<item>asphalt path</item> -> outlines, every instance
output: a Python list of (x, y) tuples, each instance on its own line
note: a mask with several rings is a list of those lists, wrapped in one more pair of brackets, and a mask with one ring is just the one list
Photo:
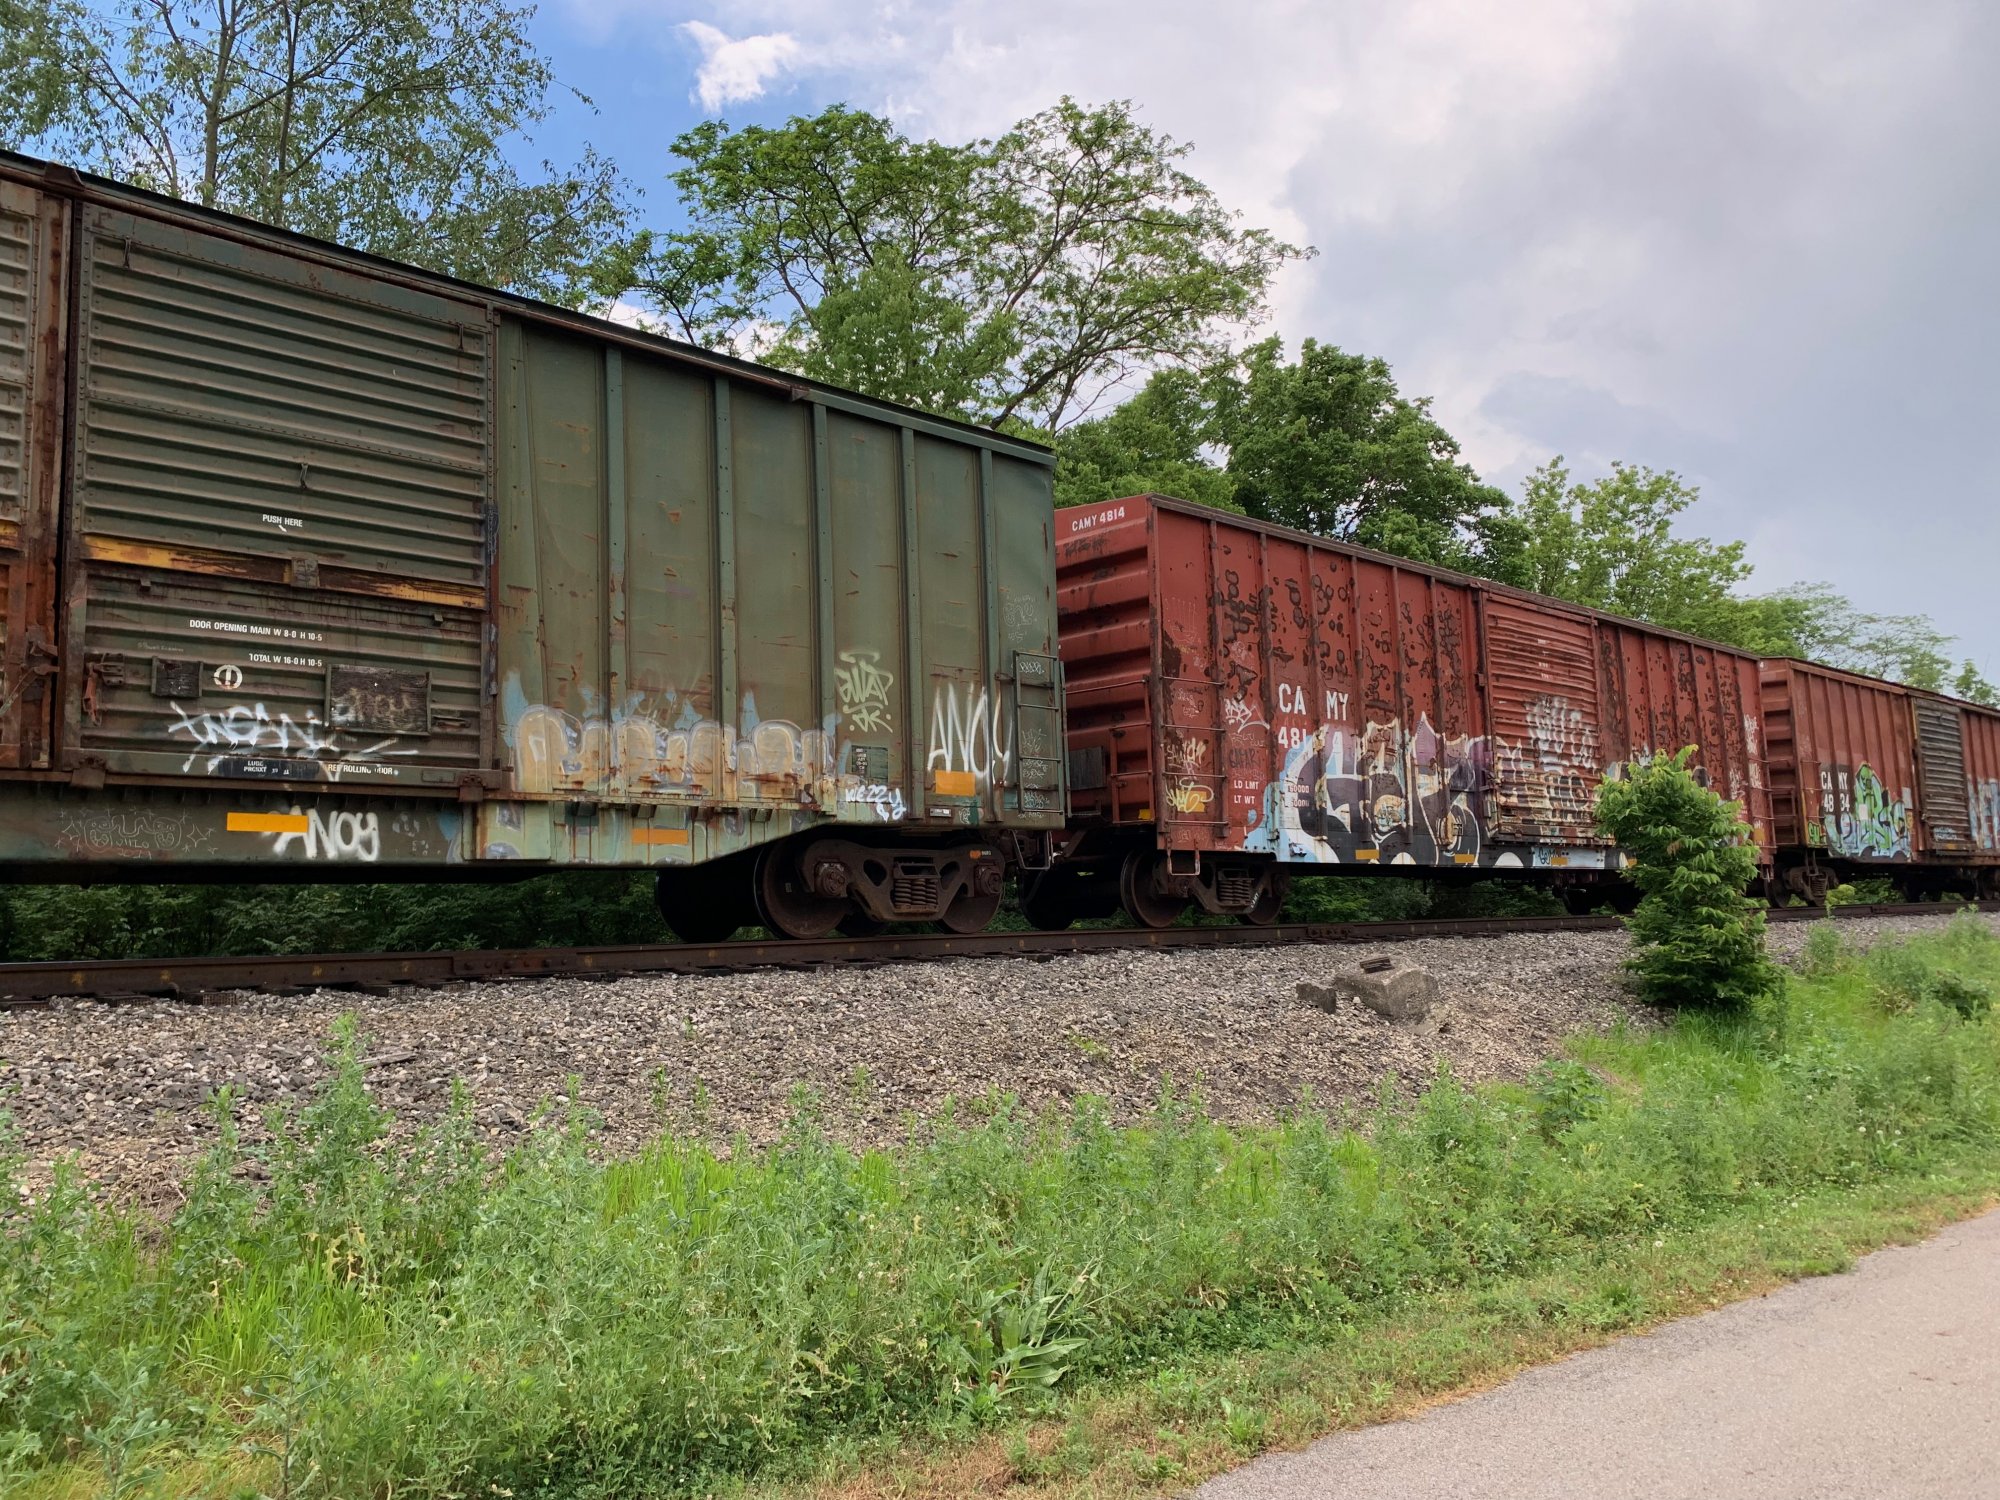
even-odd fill
[(1335, 1435), (1295, 1454), (1267, 1456), (1200, 1488), (1202, 1500), (1415, 1500), (1415, 1496), (1481, 1500), (1574, 1496), (1618, 1500), (1749, 1497), (1759, 1500), (1881, 1500), (1890, 1497), (2000, 1497), (2000, 1210), (1952, 1227), (1922, 1245), (1878, 1251), (1843, 1275), (1812, 1279), (1525, 1373), (1502, 1387), (1402, 1421)]

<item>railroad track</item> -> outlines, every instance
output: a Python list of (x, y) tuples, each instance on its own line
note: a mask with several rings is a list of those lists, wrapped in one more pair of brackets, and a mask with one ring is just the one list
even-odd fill
[[(395, 986), (436, 987), (454, 983), (552, 977), (612, 977), (648, 973), (694, 973), (900, 962), (963, 957), (1049, 957), (1111, 950), (1242, 947), (1306, 943), (1351, 944), (1610, 929), (1621, 920), (1610, 916), (1556, 916), (1242, 926), (1089, 929), (1055, 932), (930, 933), (805, 941), (744, 940), (708, 945), (674, 944), (382, 954), (348, 954), (0, 964), (0, 1007), (39, 1006), (64, 998), (207, 1001), (238, 990), (283, 993), (320, 989), (379, 991)], [(1852, 905), (1835, 909), (1836, 918), (1944, 914), (1950, 909), (1935, 903)], [(1772, 921), (1811, 920), (1821, 913), (1811, 907), (1770, 911)]]

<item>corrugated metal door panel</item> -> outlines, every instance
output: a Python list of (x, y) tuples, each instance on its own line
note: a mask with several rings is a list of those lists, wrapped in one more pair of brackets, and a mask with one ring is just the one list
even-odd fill
[(1065, 811), (1063, 798), (1065, 751), (1062, 668), (1057, 660), (1057, 624), (1053, 584), (1054, 520), (1048, 502), (1048, 473), (1019, 459), (996, 454), (991, 459), (984, 494), (997, 612), (998, 659), (994, 672), (1013, 676), (1015, 752), (1014, 786), (1005, 793), (1004, 806), (1023, 819), (1058, 824)]
[(204, 571), (234, 571), (224, 562), (202, 567), (201, 556), (215, 551), (282, 565), (309, 559), (317, 584), (271, 572), (273, 581), (479, 607), (484, 603), (488, 467), (488, 330), (483, 310), (255, 247), (108, 210), (91, 210), (80, 248), (79, 391), (73, 525), (92, 558)]
[(1483, 597), (1490, 733), (1494, 743), (1493, 834), (1500, 839), (1571, 845), (1600, 845), (1606, 842), (1594, 826), (1594, 793), (1602, 774), (1598, 668), (1592, 621), (1489, 594)]
[(20, 185), (0, 182), (0, 590), (0, 767), (23, 768), (47, 766), (53, 703), (49, 680), (55, 665), (55, 506), (60, 477), (67, 309), (63, 291), (68, 219), (66, 206)]
[(1920, 807), (1929, 850), (1940, 852), (1969, 850), (1973, 846), (1962, 713), (1956, 705), (1927, 697), (1913, 697)]
[(920, 742), (926, 725), (912, 726), (908, 670), (901, 436), (894, 427), (831, 411), (826, 418), (830, 508), (837, 521), (831, 537), (836, 700), (843, 760), (840, 770), (862, 787), (896, 788), (907, 799), (911, 746)]
[(1265, 783), (1282, 777), (1284, 766), (1329, 722), (1324, 674), (1314, 645), (1324, 623), (1318, 619), (1315, 596), (1323, 592), (1315, 576), (1312, 549), (1289, 538), (1263, 536), (1264, 560), (1268, 570), (1269, 673), (1272, 683), (1272, 767), (1259, 766), (1247, 774), (1225, 763), (1216, 770), (1218, 790), (1226, 807), (1229, 843), (1239, 847), (1260, 829), (1265, 812)]

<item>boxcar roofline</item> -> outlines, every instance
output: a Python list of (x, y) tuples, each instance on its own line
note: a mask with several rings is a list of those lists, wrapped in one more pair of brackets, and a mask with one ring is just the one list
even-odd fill
[(1576, 617), (1597, 619), (1694, 645), (1757, 660), (1758, 654), (1752, 650), (1538, 593), (1499, 581), (1373, 549), (1358, 543), (1326, 536), (1156, 493), (1148, 493), (1124, 498), (1149, 501), (1158, 507), (1203, 519), (1213, 518), (1236, 527), (1316, 547), (1336, 549), (1389, 566), (1423, 574)]
[(44, 159), (0, 149), (0, 176), (59, 198), (114, 208), (140, 207), (153, 216), (240, 241), (278, 245), (291, 255), (342, 265), (367, 267), (372, 274), (402, 285), (490, 305), (519, 317), (559, 327), (786, 392), (794, 400), (810, 399), (834, 409), (877, 418), (986, 447), (1053, 467), (1055, 454), (1047, 445), (948, 417), (923, 413), (853, 391), (566, 308), (164, 195)]
[(2000, 717), (2000, 709), (1956, 696), (1939, 690), (1922, 688), (1850, 669), (1833, 667), (1801, 657), (1781, 655), (1761, 657), (1764, 662), (1798, 668), (1858, 684), (1952, 704), (1962, 709), (1992, 717)]

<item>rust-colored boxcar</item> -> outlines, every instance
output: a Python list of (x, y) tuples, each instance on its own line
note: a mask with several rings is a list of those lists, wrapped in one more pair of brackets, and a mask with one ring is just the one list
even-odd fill
[(261, 876), (367, 866), (382, 874), (579, 864), (687, 867), (781, 845), (796, 852), (758, 875), (770, 902), (796, 896), (802, 926), (939, 915), (977, 887), (979, 911), (998, 903), (997, 866), (1060, 828), (1064, 804), (1048, 450), (625, 328), (245, 223), (25, 158), (0, 156), (0, 569), (8, 586), (0, 718), (0, 864), (25, 874), (82, 876), (134, 864)]
[(1190, 899), (1210, 910), (1270, 915), (1284, 872), (1339, 867), (1538, 871), (1555, 885), (1584, 883), (1621, 862), (1593, 826), (1595, 786), (1634, 756), (1691, 745), (1718, 790), (1743, 804), (1761, 851), (1770, 842), (1756, 718), (1757, 661), (1746, 654), (1410, 562), (1153, 495), (1058, 512), (1058, 597), (1068, 701), (1077, 891), (1045, 894), (1044, 906), (1109, 904), (1115, 863), (1118, 896), (1144, 920), (1168, 919)]
[(1817, 900), (1832, 883), (1857, 875), (1888, 875), (1911, 895), (1981, 883), (1982, 867), (2000, 860), (1988, 793), (2000, 791), (2000, 714), (1950, 698), (1874, 678), (1792, 659), (1766, 659), (1761, 665), (1761, 690), (1780, 879), (1786, 890)]

